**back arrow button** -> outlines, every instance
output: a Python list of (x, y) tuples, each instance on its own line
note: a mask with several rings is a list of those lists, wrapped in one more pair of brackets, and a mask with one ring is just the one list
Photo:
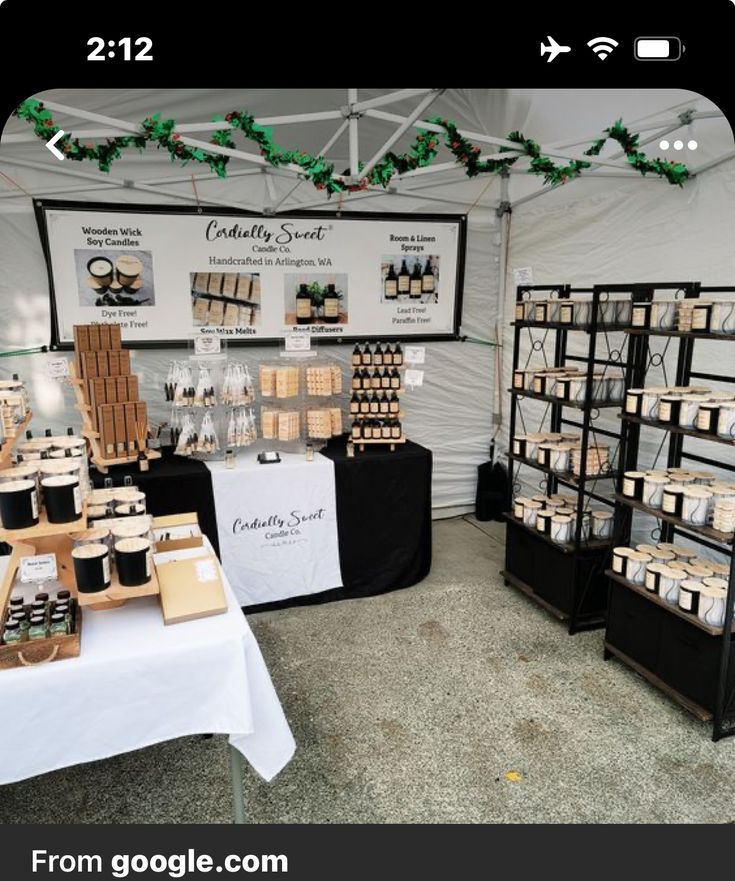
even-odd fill
[(62, 161), (65, 159), (65, 155), (58, 149), (54, 146), (57, 141), (64, 136), (65, 132), (63, 130), (59, 130), (50, 140), (46, 142), (46, 146), (53, 154), (58, 159)]

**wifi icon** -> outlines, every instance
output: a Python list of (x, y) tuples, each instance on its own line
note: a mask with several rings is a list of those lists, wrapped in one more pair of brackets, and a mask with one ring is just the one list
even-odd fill
[(619, 44), (613, 38), (607, 37), (599, 37), (591, 39), (587, 44), (597, 56), (601, 60), (605, 60)]

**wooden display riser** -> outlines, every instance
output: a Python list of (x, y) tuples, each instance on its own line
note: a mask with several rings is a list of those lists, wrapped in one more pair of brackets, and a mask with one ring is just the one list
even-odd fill
[(8, 432), (6, 435), (6, 439), (2, 446), (0, 453), (0, 470), (7, 468), (11, 463), (11, 457), (15, 443), (22, 437), (30, 422), (33, 416), (32, 411), (29, 410), (24, 421), (17, 426), (12, 433)]
[(35, 543), (35, 540), (49, 537), (60, 536), (84, 530), (87, 524), (86, 511), (86, 505), (82, 514), (77, 520), (66, 523), (49, 523), (45, 509), (41, 509), (38, 525), (21, 529), (0, 529), (0, 540), (13, 544), (20, 542)]
[[(138, 454), (125, 456), (107, 459), (103, 457), (94, 456), (90, 457), (92, 462), (100, 473), (107, 474), (109, 467), (136, 463), (138, 460)], [(161, 458), (161, 453), (157, 450), (152, 450), (148, 449), (146, 453), (147, 458), (152, 461)], [(86, 432), (82, 432), (86, 437)]]
[(390, 452), (394, 452), (397, 444), (406, 444), (406, 437), (403, 436), (399, 439), (362, 439), (353, 441), (356, 447), (359, 447), (360, 451), (364, 452), (365, 445), (382, 445), (390, 447)]

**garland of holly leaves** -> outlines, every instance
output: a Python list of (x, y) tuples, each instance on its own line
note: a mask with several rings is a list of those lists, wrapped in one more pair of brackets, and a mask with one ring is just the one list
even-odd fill
[[(237, 130), (259, 147), (260, 153), (271, 166), (295, 165), (319, 190), (326, 190), (328, 194), (359, 191), (371, 186), (387, 187), (393, 177), (431, 164), (437, 155), (441, 138), (469, 177), (505, 171), (522, 157), (530, 158), (529, 173), (543, 176), (546, 184), (556, 186), (576, 177), (595, 163), (584, 160), (571, 160), (567, 165), (558, 165), (542, 154), (540, 145), (515, 130), (506, 139), (516, 144), (516, 148), (502, 147), (498, 152), (512, 152), (508, 158), (481, 159), (481, 149), (460, 134), (455, 123), (438, 116), (426, 121), (442, 128), (442, 133), (419, 130), (413, 144), (402, 154), (387, 152), (360, 183), (354, 184), (334, 177), (335, 167), (322, 156), (314, 156), (304, 151), (283, 149), (273, 142), (269, 130), (257, 124), (253, 116), (245, 111), (233, 111), (223, 116), (215, 116), (214, 121), (226, 121), (231, 127), (213, 132), (211, 144), (235, 149), (231, 131)], [(139, 133), (110, 138), (99, 144), (86, 144), (66, 133), (56, 143), (68, 159), (95, 161), (102, 172), (109, 172), (112, 165), (131, 146), (143, 151), (149, 143), (168, 151), (172, 161), (184, 164), (193, 161), (207, 164), (219, 177), (225, 178), (229, 157), (184, 144), (172, 119), (165, 120), (156, 114), (143, 119)], [(588, 156), (598, 156), (608, 139), (616, 141), (624, 150), (628, 163), (641, 174), (654, 173), (679, 186), (691, 175), (685, 164), (661, 159), (650, 159), (638, 149), (639, 135), (630, 133), (620, 118), (584, 152)], [(37, 99), (28, 99), (18, 106), (14, 114), (32, 124), (36, 136), (48, 141), (60, 131), (49, 110)]]

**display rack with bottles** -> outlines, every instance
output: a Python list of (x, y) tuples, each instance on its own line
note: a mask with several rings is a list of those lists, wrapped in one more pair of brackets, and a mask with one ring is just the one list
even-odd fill
[(402, 378), (404, 367), (403, 349), (400, 343), (383, 345), (378, 341), (373, 348), (366, 342), (362, 347), (356, 343), (351, 358), (352, 373), (349, 410), (351, 440), (362, 451), (366, 445), (380, 444), (388, 445), (392, 452), (396, 445), (406, 442), (403, 426), (404, 415), (400, 399), (405, 390)]
[[(609, 569), (609, 604), (605, 638), (605, 658), (616, 657), (704, 722), (711, 722), (713, 741), (735, 733), (735, 652), (732, 639), (733, 615), (733, 532), (714, 529), (710, 522), (698, 523), (683, 520), (682, 511), (665, 512), (655, 503), (637, 498), (629, 483), (625, 486), (623, 472), (637, 472), (648, 464), (655, 471), (659, 457), (666, 456), (666, 468), (681, 475), (689, 462), (706, 466), (708, 481), (720, 473), (734, 475), (735, 465), (732, 441), (718, 431), (718, 421), (706, 416), (707, 431), (681, 425), (680, 419), (672, 420), (670, 410), (653, 409), (643, 416), (624, 411), (621, 415), (621, 474), (618, 485), (614, 533), (617, 546), (630, 545), (633, 529), (656, 518), (651, 537), (664, 545), (678, 537), (715, 554), (727, 563), (726, 592), (717, 627), (678, 602), (679, 588), (664, 596), (649, 577), (649, 590), (633, 583), (613, 564)], [(630, 286), (643, 318), (652, 311), (668, 314), (662, 326), (651, 326), (650, 320), (628, 330), (629, 346), (625, 386), (630, 390), (674, 386), (680, 390), (702, 381), (726, 394), (735, 392), (735, 378), (693, 364), (716, 363), (722, 341), (735, 340), (735, 287), (711, 288), (692, 283)], [(642, 463), (641, 433), (664, 432), (654, 461)], [(674, 311), (655, 294), (661, 289), (677, 291)], [(676, 356), (676, 375), (667, 376), (667, 355)], [(718, 311), (730, 316), (732, 326), (710, 320)], [(693, 435), (697, 447), (686, 449), (685, 442)], [(705, 441), (718, 445), (706, 456)]]

